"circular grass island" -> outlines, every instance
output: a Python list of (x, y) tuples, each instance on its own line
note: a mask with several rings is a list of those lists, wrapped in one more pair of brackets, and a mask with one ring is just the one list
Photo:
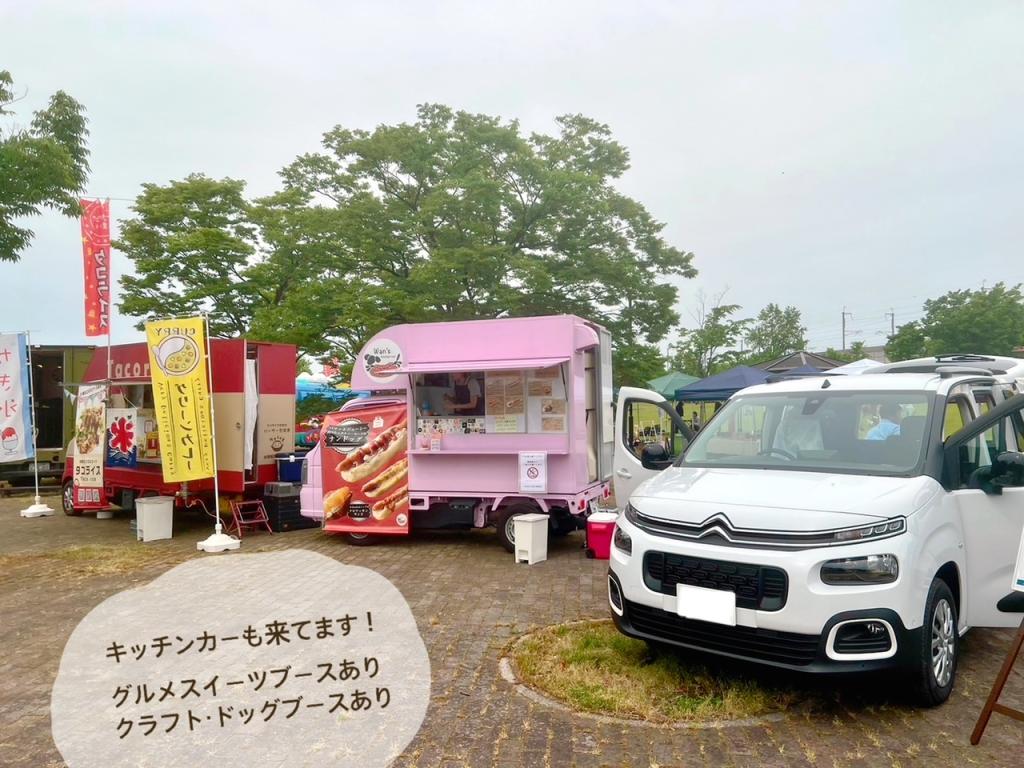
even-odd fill
[(593, 620), (550, 626), (523, 636), (510, 646), (507, 657), (515, 681), (574, 711), (659, 724), (720, 724), (777, 714), (804, 703), (807, 695), (780, 685), (746, 677), (743, 669), (714, 669), (670, 651), (653, 653), (646, 643), (621, 634), (610, 620)]

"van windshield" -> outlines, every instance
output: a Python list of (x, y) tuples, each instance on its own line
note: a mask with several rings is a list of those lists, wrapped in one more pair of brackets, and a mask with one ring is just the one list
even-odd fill
[(904, 475), (916, 473), (922, 462), (932, 399), (924, 392), (837, 391), (806, 392), (739, 396), (729, 401), (693, 441), (679, 462), (680, 466), (717, 467), (743, 467), (819, 471), (831, 471), (877, 475)]

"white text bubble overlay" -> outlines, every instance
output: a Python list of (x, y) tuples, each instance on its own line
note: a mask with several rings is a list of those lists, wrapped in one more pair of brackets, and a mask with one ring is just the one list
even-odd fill
[(220, 768), (385, 766), (405, 749), (423, 723), (430, 696), (430, 662), (412, 614), (400, 592), (382, 575), (302, 549), (282, 552), (200, 558), (179, 565), (147, 585), (115, 594), (91, 611), (74, 630), (64, 650), (51, 701), (53, 741), (70, 768), (137, 766), (171, 768), (216, 765)]

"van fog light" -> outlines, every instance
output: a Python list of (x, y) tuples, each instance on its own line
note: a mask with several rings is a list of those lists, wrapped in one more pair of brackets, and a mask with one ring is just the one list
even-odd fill
[(899, 571), (897, 558), (893, 553), (832, 560), (822, 564), (820, 574), (822, 582), (832, 585), (886, 584), (896, 581)]
[(893, 638), (888, 624), (880, 620), (866, 620), (864, 621), (850, 621), (839, 626), (834, 633), (832, 647), (833, 651), (837, 654), (866, 654), (885, 653), (893, 649)]
[(614, 546), (620, 551), (627, 555), (632, 555), (632, 544), (631, 537), (616, 525), (614, 532), (613, 539)]

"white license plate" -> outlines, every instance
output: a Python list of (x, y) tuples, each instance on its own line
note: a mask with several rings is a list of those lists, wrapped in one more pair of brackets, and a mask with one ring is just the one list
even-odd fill
[(725, 590), (717, 590), (687, 585), (677, 584), (676, 613), (682, 617), (732, 626), (736, 626), (736, 597), (734, 592)]
[(38, 469), (41, 471), (49, 471), (51, 468), (51, 464), (47, 462), (38, 462)]

